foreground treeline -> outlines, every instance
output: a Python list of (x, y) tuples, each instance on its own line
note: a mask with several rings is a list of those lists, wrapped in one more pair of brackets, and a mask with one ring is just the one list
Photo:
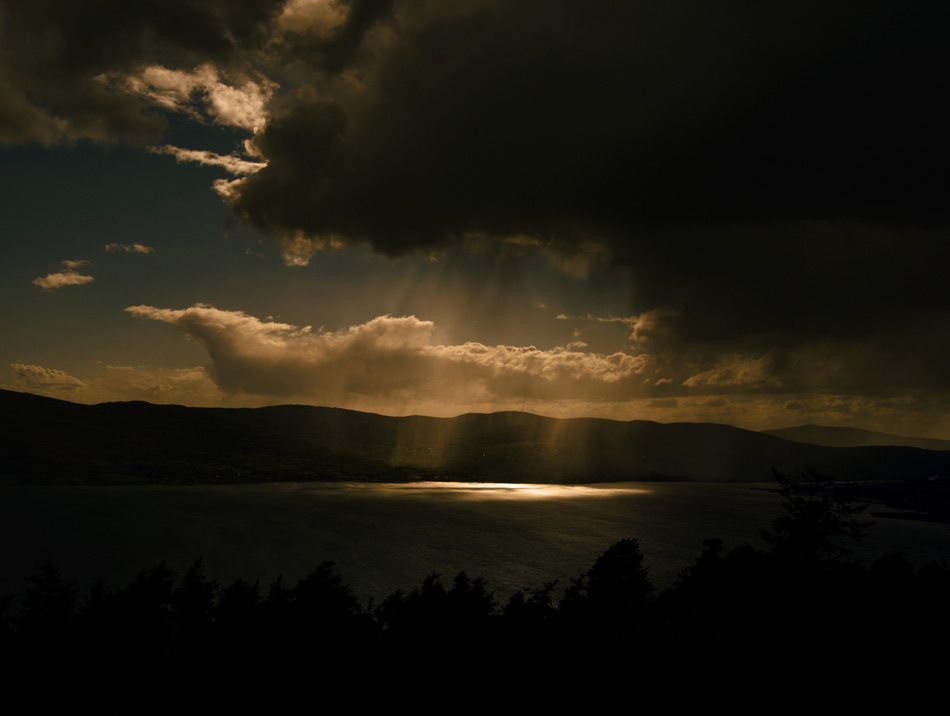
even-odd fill
[(241, 578), (225, 586), (206, 577), (199, 559), (178, 579), (164, 563), (143, 572), (123, 588), (110, 590), (99, 584), (82, 596), (47, 563), (40, 566), (21, 601), (6, 595), (0, 609), (0, 641), (5, 658), (49, 668), (98, 670), (171, 667), (211, 674), (241, 668), (262, 671), (351, 670), (355, 668), (414, 669), (422, 665), (446, 667), (557, 663), (598, 669), (611, 665), (646, 666), (686, 659), (725, 666), (733, 659), (783, 660), (807, 653), (835, 661), (871, 654), (905, 654), (950, 638), (950, 570), (945, 562), (916, 568), (898, 554), (886, 554), (867, 566), (849, 559), (846, 544), (869, 528), (848, 489), (811, 471), (798, 483), (779, 477), (786, 511), (763, 536), (768, 550), (745, 545), (726, 552), (718, 539), (707, 540), (700, 556), (669, 589), (658, 593), (650, 582), (637, 539), (622, 540), (606, 550), (586, 572), (564, 585), (553, 583), (524, 589), (501, 601), (486, 588), (486, 580), (461, 573), (446, 582), (433, 573), (411, 592), (397, 591), (378, 604), (362, 605), (328, 561), (291, 587), (278, 580), (266, 588)]

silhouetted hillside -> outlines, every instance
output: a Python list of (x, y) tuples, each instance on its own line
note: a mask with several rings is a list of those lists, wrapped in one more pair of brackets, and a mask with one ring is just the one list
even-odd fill
[(813, 425), (804, 425), (798, 427), (764, 430), (763, 433), (798, 442), (835, 447), (894, 446), (912, 447), (929, 450), (950, 450), (950, 441), (944, 440), (901, 436), (849, 427), (836, 427)]
[(241, 482), (310, 480), (394, 481), (415, 479), (512, 482), (593, 482), (627, 480), (765, 481), (771, 478), (771, 468), (796, 475), (804, 466), (815, 466), (844, 480), (909, 480), (950, 475), (950, 453), (903, 447), (838, 448), (807, 444), (723, 425), (592, 419), (553, 419), (520, 412), (463, 415), (455, 418), (391, 417), (340, 409), (292, 405), (252, 409), (199, 408), (131, 402), (82, 405), (21, 393), (0, 390), (3, 438), (0, 444), (0, 478), (9, 481), (64, 482)]

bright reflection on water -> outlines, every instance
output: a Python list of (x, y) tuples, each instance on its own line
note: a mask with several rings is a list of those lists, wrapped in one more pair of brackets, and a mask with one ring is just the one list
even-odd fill
[(649, 494), (651, 490), (638, 487), (631, 487), (628, 482), (619, 487), (613, 484), (583, 485), (567, 485), (500, 483), (432, 482), (417, 482), (372, 485), (376, 489), (407, 493), (426, 493), (430, 497), (441, 495), (470, 500), (570, 500), (588, 498), (605, 498), (621, 495), (627, 496), (639, 494)]

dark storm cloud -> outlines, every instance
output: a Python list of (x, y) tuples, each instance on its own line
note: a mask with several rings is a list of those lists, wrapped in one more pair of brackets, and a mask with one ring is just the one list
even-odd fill
[(268, 30), (283, 2), (276, 0), (144, 0), (132, 3), (116, 0), (2, 0), (0, 10), (0, 142), (35, 141), (47, 142), (84, 137), (107, 141), (121, 138), (138, 142), (154, 142), (160, 137), (167, 124), (162, 116), (145, 111), (139, 99), (111, 89), (97, 77), (106, 73), (131, 71), (147, 63), (167, 61), (195, 65), (208, 60), (223, 66), (246, 67), (249, 54), (268, 38)]
[(86, 137), (157, 142), (166, 120), (138, 94), (100, 78), (130, 76), (150, 64), (189, 72), (201, 64), (279, 84), (268, 123), (253, 143), (270, 165), (227, 192), (237, 213), (260, 228), (298, 241), (369, 242), (386, 254), (448, 244), (462, 237), (532, 237), (566, 249), (596, 240), (610, 244), (620, 259), (633, 263), (676, 226), (695, 244), (712, 225), (728, 233), (737, 227), (832, 221), (850, 229), (870, 222), (941, 226), (948, 217), (944, 193), (949, 150), (941, 91), (949, 54), (943, 35), (950, 13), (944, 3), (780, 1), (768, 2), (684, 0), (611, 2), (362, 0), (143, 1), (4, 0), (0, 5), (0, 141)]
[[(666, 226), (831, 220), (942, 223), (946, 217), (947, 116), (939, 93), (948, 64), (943, 34), (950, 12), (942, 3), (860, 2), (646, 2), (584, 3), (514, 0), (502, 3), (352, 3), (349, 19), (319, 44), (325, 53), (300, 57), (313, 63), (314, 86), (289, 97), (258, 143), (270, 166), (240, 186), (234, 208), (251, 222), (270, 231), (368, 241), (389, 254), (449, 242), (465, 234), (532, 235), (567, 244), (592, 236), (611, 242), (631, 259)], [(332, 83), (324, 73), (345, 67), (347, 82)], [(346, 47), (329, 59), (329, 47)]]
[(925, 323), (950, 314), (950, 284), (945, 280), (948, 252), (945, 228), (864, 222), (775, 221), (767, 224), (667, 228), (655, 235), (655, 243), (644, 242), (625, 255), (641, 302), (675, 309), (674, 325), (678, 334), (699, 341), (731, 341), (755, 334), (771, 344), (787, 335), (851, 337), (892, 331), (909, 321)]

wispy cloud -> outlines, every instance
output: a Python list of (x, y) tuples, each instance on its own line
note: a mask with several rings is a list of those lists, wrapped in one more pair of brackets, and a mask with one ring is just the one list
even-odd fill
[(25, 390), (37, 392), (60, 391), (75, 391), (86, 386), (85, 382), (63, 371), (44, 367), (34, 364), (14, 363), (10, 365), (13, 370), (17, 385)]
[(66, 270), (49, 274), (44, 277), (37, 277), (32, 283), (47, 291), (51, 291), (65, 286), (86, 284), (94, 280), (94, 277), (79, 273), (78, 269), (90, 262), (83, 260), (66, 260), (61, 262)]
[(222, 168), (231, 174), (241, 176), (254, 173), (265, 167), (267, 163), (249, 161), (233, 155), (221, 155), (205, 150), (193, 150), (181, 148), (170, 145), (163, 145), (149, 149), (154, 153), (174, 156), (179, 163), (186, 162), (192, 162), (207, 166), (213, 166)]
[[(569, 320), (581, 325), (591, 326), (598, 324), (616, 324), (630, 331), (629, 340), (636, 343), (646, 343), (667, 335), (670, 331), (669, 322), (677, 316), (677, 312), (669, 309), (653, 309), (637, 315), (629, 316), (601, 316), (589, 313), (583, 316), (569, 316), (562, 313), (556, 316), (556, 320)], [(578, 336), (582, 332), (578, 328)]]
[(155, 252), (152, 247), (143, 245), (138, 243), (129, 244), (113, 243), (104, 245), (103, 249), (107, 252), (117, 252), (136, 253), (149, 254)]
[(75, 401), (90, 403), (120, 400), (143, 400), (155, 403), (186, 403), (190, 405), (221, 405), (223, 395), (209, 378), (207, 370), (203, 367), (171, 368), (152, 366), (118, 366), (98, 364), (90, 376), (76, 377), (64, 371), (30, 363), (19, 362), (10, 364), (14, 382), (3, 387)]
[(777, 361), (774, 354), (769, 354), (750, 356), (736, 354), (722, 357), (714, 367), (691, 376), (684, 381), (683, 385), (690, 388), (714, 387), (718, 389), (729, 388), (755, 389), (767, 386), (781, 386), (780, 361)]

